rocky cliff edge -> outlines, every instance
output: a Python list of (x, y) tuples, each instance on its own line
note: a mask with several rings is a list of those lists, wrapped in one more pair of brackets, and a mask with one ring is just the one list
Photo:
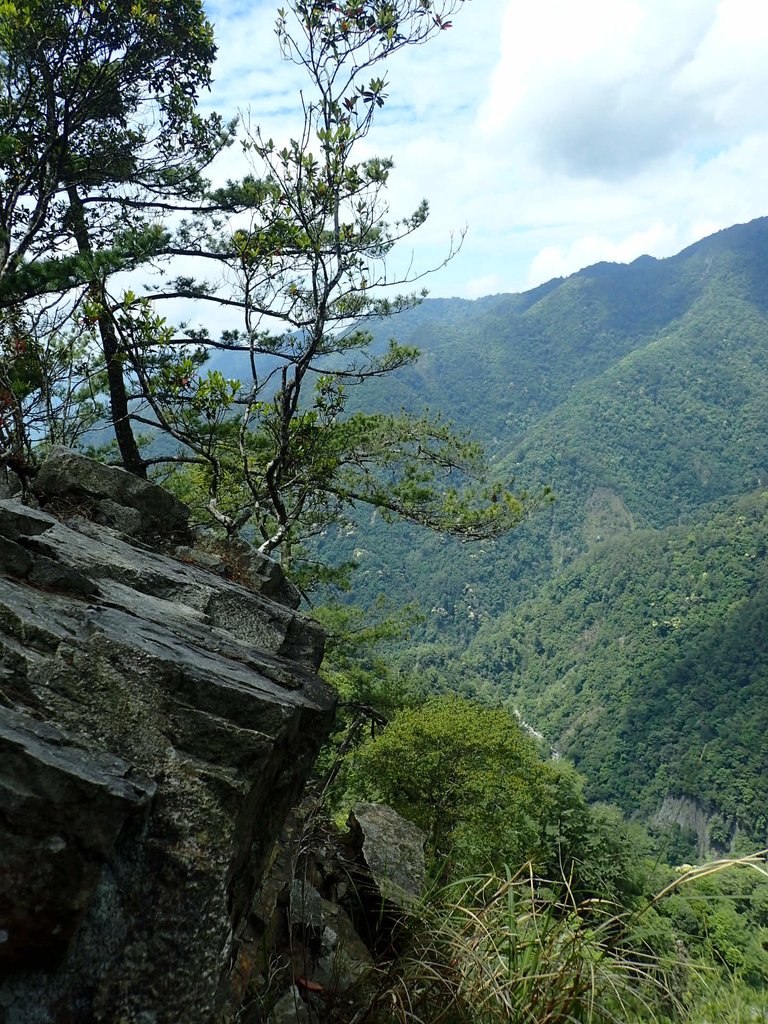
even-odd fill
[(33, 508), (9, 492), (0, 499), (0, 1020), (5, 1024), (205, 1024), (235, 1020), (242, 983), (239, 947), (268, 853), (332, 723), (335, 695), (316, 675), (324, 646), (319, 629), (294, 611), (295, 595), (273, 563), (241, 545), (224, 555), (199, 550), (188, 530), (186, 509), (160, 488), (61, 449), (53, 451), (33, 482)]

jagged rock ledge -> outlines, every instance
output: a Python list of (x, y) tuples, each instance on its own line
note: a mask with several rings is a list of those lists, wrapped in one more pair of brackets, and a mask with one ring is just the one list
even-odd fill
[(32, 485), (40, 506), (34, 509), (12, 497), (0, 498), (0, 1020), (5, 1024), (116, 1022), (123, 1024), (205, 1024), (235, 1020), (243, 980), (230, 977), (267, 855), (332, 723), (336, 696), (316, 675), (324, 648), (320, 629), (294, 612), (295, 596), (272, 562), (241, 546), (236, 550), (238, 583), (225, 578), (226, 558), (195, 548), (184, 507), (163, 490), (65, 450), (54, 450)]

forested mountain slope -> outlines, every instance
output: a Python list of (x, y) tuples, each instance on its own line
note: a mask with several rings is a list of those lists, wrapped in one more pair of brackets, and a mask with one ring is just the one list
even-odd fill
[[(643, 258), (628, 266), (602, 264), (522, 295), (497, 296), (477, 301), (435, 300), (393, 322), (400, 340), (420, 346), (424, 358), (395, 382), (378, 389), (384, 407), (430, 405), (487, 443), (497, 470), (514, 476), (519, 486), (532, 492), (551, 484), (558, 500), (509, 537), (481, 547), (464, 545), (405, 529), (371, 530), (363, 524), (354, 536), (327, 539), (336, 554), (355, 552), (360, 565), (356, 590), (366, 601), (382, 587), (398, 599), (416, 599), (427, 608), (441, 608), (432, 626), (446, 629), (446, 614), (465, 635), (467, 613), (496, 614), (520, 599), (569, 560), (618, 530), (664, 526), (683, 520), (713, 500), (750, 491), (768, 479), (765, 422), (768, 405), (768, 220), (763, 219), (713, 235), (667, 261)], [(466, 602), (467, 586), (476, 597)]]
[(618, 801), (628, 810), (652, 811), (667, 793), (686, 794), (723, 818), (722, 835), (737, 822), (759, 841), (766, 829), (763, 799), (768, 771), (768, 585), (765, 577), (768, 389), (768, 219), (722, 231), (666, 261), (643, 258), (628, 266), (602, 264), (522, 295), (428, 302), (396, 323), (399, 339), (420, 345), (425, 357), (385, 395), (389, 405), (428, 403), (487, 441), (497, 471), (504, 470), (531, 492), (551, 484), (558, 499), (505, 539), (470, 546), (399, 527), (381, 528), (376, 515), (324, 543), (334, 555), (348, 554), (358, 563), (352, 598), (366, 604), (383, 593), (395, 606), (412, 599), (425, 617), (396, 657), (428, 686), (512, 700), (587, 775), (593, 797)]
[(460, 425), (470, 427), (477, 436), (508, 451), (527, 430), (567, 399), (573, 386), (593, 380), (630, 353), (645, 346), (680, 321), (698, 303), (718, 305), (726, 294), (747, 300), (764, 314), (768, 304), (768, 219), (763, 219), (720, 232), (663, 261), (643, 256), (629, 265), (602, 263), (521, 294), (491, 296), (475, 301), (456, 299), (426, 300), (421, 306), (383, 325), (382, 335), (394, 333), (401, 342), (419, 347), (423, 356), (416, 366), (401, 373), (397, 388), (375, 388), (380, 400), (390, 407), (397, 398), (419, 409), (424, 403), (445, 412)]
[(593, 548), (544, 585), (536, 598), (482, 625), (470, 643), (447, 658), (439, 643), (413, 650), (420, 677), (438, 685), (492, 697), (507, 696), (588, 779), (591, 798), (619, 802), (626, 810), (653, 813), (666, 795), (687, 796), (723, 818), (724, 835), (730, 836), (736, 822), (760, 843), (766, 834), (765, 784), (768, 769), (768, 491), (761, 491), (726, 505), (703, 522), (617, 536)]

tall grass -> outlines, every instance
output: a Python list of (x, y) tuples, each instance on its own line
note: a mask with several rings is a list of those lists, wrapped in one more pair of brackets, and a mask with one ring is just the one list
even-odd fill
[(665, 896), (700, 877), (741, 864), (765, 872), (764, 854), (747, 858), (717, 862), (683, 872), (639, 910), (629, 911), (599, 899), (577, 902), (566, 879), (548, 883), (536, 877), (530, 866), (503, 878), (492, 875), (456, 881), (430, 897), (403, 923), (402, 953), (380, 972), (374, 996), (354, 1021), (399, 1024), (622, 1024), (639, 1021), (656, 1024), (694, 1019), (692, 993), (706, 990), (705, 968), (688, 961), (684, 950), (649, 938), (652, 928), (643, 929), (643, 920)]

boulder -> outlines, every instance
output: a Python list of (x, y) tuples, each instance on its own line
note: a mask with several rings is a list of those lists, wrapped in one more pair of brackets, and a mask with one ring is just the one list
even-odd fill
[[(275, 839), (332, 724), (336, 695), (316, 676), (324, 646), (321, 631), (292, 609), (196, 563), (170, 557), (186, 523), (186, 510), (148, 484), (79, 457), (54, 452), (34, 482), (43, 507), (35, 511), (12, 498), (0, 499), (0, 1020), (5, 1024), (221, 1024), (238, 1019), (245, 981), (232, 979), (253, 898)], [(109, 501), (139, 513), (141, 534), (97, 522)], [(171, 532), (163, 554), (146, 543), (161, 521)]]
[(32, 481), (33, 492), (44, 507), (76, 511), (127, 536), (138, 538), (156, 546), (158, 542), (173, 538), (179, 543), (190, 537), (188, 508), (162, 487), (121, 470), (88, 458), (70, 449), (56, 446), (49, 453)]
[(303, 1002), (298, 989), (294, 986), (288, 992), (284, 993), (276, 1003), (268, 1017), (269, 1024), (312, 1024), (313, 1017)]
[(23, 485), (21, 480), (17, 474), (7, 466), (0, 467), (0, 498), (14, 497), (20, 495), (23, 489)]
[(426, 834), (387, 806), (358, 803), (350, 816), (351, 830), (344, 834), (324, 814), (316, 797), (309, 796), (290, 813), (276, 848), (276, 855), (265, 877), (252, 910), (251, 952), (258, 961), (262, 983), (251, 986), (252, 1005), (259, 1007), (269, 1021), (268, 1009), (274, 1004), (280, 1021), (309, 1009), (313, 1020), (346, 1020), (364, 1016), (384, 975), (376, 966), (376, 957), (382, 953), (388, 962), (409, 932), (401, 927), (404, 909), (410, 912), (423, 891), (425, 876), (423, 848)]
[(98, 884), (103, 865), (110, 856), (118, 836), (132, 817), (146, 817), (156, 790), (154, 781), (140, 776), (122, 759), (84, 750), (70, 736), (23, 713), (0, 707), (0, 816), (3, 822), (3, 842), (0, 848), (0, 877), (4, 881), (0, 895), (0, 974), (29, 963), (54, 964), (66, 951)]
[(423, 894), (426, 876), (424, 849), (427, 834), (386, 805), (361, 802), (354, 805), (348, 819), (351, 843), (365, 872), (362, 878), (368, 891), (372, 890), (382, 905), (388, 904), (395, 909), (405, 909)]
[(286, 579), (278, 563), (239, 538), (224, 540), (203, 534), (197, 541), (195, 550), (189, 553), (192, 560), (204, 560), (211, 566), (211, 559), (224, 569), (225, 575), (245, 583), (249, 588), (277, 602), (292, 608), (298, 608), (301, 602), (301, 595), (297, 587)]
[(369, 950), (356, 931), (350, 918), (341, 906), (325, 899), (322, 904), (323, 919), (325, 923), (319, 954), (312, 971), (312, 979), (321, 985), (324, 991), (338, 995), (344, 994), (360, 983), (373, 963), (373, 959)]
[(297, 878), (291, 882), (289, 897), (289, 921), (292, 932), (298, 936), (307, 938), (320, 937), (324, 928), (322, 898), (315, 888), (305, 879)]

